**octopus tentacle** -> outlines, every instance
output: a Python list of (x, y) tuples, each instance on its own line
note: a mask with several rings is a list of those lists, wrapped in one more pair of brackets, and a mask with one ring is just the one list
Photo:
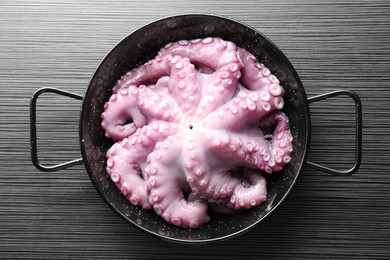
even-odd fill
[[(284, 92), (283, 88), (279, 85), (275, 84), (267, 84), (265, 89), (253, 91), (240, 87), (235, 96), (231, 100), (215, 111), (202, 121), (202, 125), (206, 128), (215, 129), (229, 129), (235, 131), (240, 131), (243, 127), (254, 124), (267, 114), (274, 110), (280, 110), (283, 108), (284, 104), (283, 96)], [(236, 118), (240, 118), (241, 123), (237, 125)]]
[(195, 120), (199, 120), (208, 116), (209, 114), (217, 109), (227, 102), (236, 94), (238, 81), (241, 75), (240, 70), (241, 66), (242, 66), (240, 62), (232, 62), (220, 68), (216, 71), (211, 74), (204, 75), (203, 85), (205, 85), (199, 105), (197, 109)]
[(172, 67), (170, 61), (175, 55), (178, 55), (189, 58), (191, 62), (206, 70), (211, 69), (215, 70), (223, 66), (232, 62), (237, 62), (239, 58), (236, 52), (236, 46), (234, 43), (225, 41), (219, 38), (207, 38), (203, 39), (197, 39), (189, 41), (184, 40), (174, 43), (169, 43), (161, 50), (155, 58), (126, 74), (119, 80), (117, 82), (113, 89), (114, 94), (118, 92), (122, 89), (125, 89), (132, 85), (138, 85), (143, 84), (147, 85), (151, 82), (155, 82), (157, 79), (168, 75)]
[[(233, 98), (207, 117), (204, 121), (204, 127), (211, 128), (238, 130), (237, 128), (243, 125), (253, 124), (270, 112), (274, 110), (279, 110), (283, 108), (284, 104), (283, 96), (284, 94), (284, 89), (279, 84), (279, 80), (262, 64), (258, 63), (254, 56), (242, 48), (238, 48), (238, 52), (243, 65), (240, 70), (241, 74), (240, 81), (243, 84), (238, 84), (238, 88)], [(237, 117), (243, 120), (242, 124), (236, 124), (235, 120)], [(222, 118), (223, 124), (219, 124)]]
[(127, 90), (123, 90), (116, 94), (113, 94), (108, 102), (106, 102), (104, 107), (105, 111), (101, 115), (102, 121), (101, 125), (105, 132), (105, 136), (111, 138), (116, 141), (121, 140), (127, 137), (135, 132), (138, 128), (142, 127), (147, 124), (147, 119), (140, 110), (138, 104), (138, 98), (139, 92), (143, 92), (143, 88), (139, 88), (132, 86)]
[(122, 147), (128, 143), (128, 139), (124, 139), (124, 140), (115, 144), (107, 153), (107, 171), (111, 178), (118, 188), (122, 193), (132, 204), (140, 206), (146, 209), (152, 208), (148, 201), (148, 197), (149, 197), (143, 177), (141, 169), (135, 159), (142, 159), (140, 158), (134, 158), (134, 155), (132, 155), (129, 148)]
[(244, 209), (247, 209), (259, 205), (267, 199), (267, 184), (265, 179), (263, 175), (256, 170), (247, 168), (244, 168), (240, 174), (240, 178), (241, 182), (235, 186), (233, 191), (229, 195), (228, 199), (221, 199), (214, 202), (210, 203), (210, 207), (215, 211), (225, 214), (234, 214)]
[[(233, 179), (235, 175), (228, 171), (238, 166), (243, 166), (268, 172), (277, 171), (281, 170), (284, 165), (290, 161), (290, 156), (292, 149), (292, 137), (288, 125), (288, 120), (285, 114), (279, 111), (276, 111), (263, 119), (259, 124), (262, 129), (274, 128), (272, 134), (272, 141), (265, 140), (262, 130), (259, 128), (250, 128), (239, 134), (227, 135), (222, 131), (217, 130), (213, 131), (209, 130), (203, 134), (204, 139), (195, 139), (203, 144), (202, 148), (195, 147), (194, 145), (190, 145), (193, 159), (192, 165), (198, 165), (191, 171), (186, 171), (187, 179), (193, 190), (199, 191), (199, 196), (216, 201), (225, 193), (227, 197), (233, 195), (231, 187), (239, 186), (240, 183)], [(199, 163), (206, 160), (207, 169)], [(227, 183), (226, 179), (232, 182), (225, 187), (222, 186)], [(255, 200), (257, 206), (260, 201)], [(216, 169), (226, 169), (219, 171)], [(237, 203), (234, 207), (238, 207)]]
[(258, 128), (247, 129), (243, 134), (237, 135), (239, 140), (238, 144), (232, 143), (230, 148), (232, 152), (232, 157), (238, 159), (236, 160), (242, 159), (239, 164), (250, 168), (259, 169), (265, 172), (270, 173), (275, 171), (279, 171), (291, 160), (292, 144), (293, 139), (289, 127), (289, 122), (287, 117), (282, 111), (274, 111), (263, 118), (258, 124)]
[[(191, 199), (186, 199), (183, 192), (186, 185), (186, 181), (183, 174), (179, 173), (184, 169), (181, 169), (177, 159), (180, 155), (182, 149), (180, 145), (183, 141), (183, 135), (170, 136), (166, 141), (159, 143), (149, 157), (149, 163), (145, 170), (148, 174), (148, 184), (150, 188), (150, 197), (149, 202), (153, 205), (153, 209), (167, 221), (175, 225), (185, 227), (196, 228), (208, 222), (210, 218), (207, 213), (208, 204), (203, 200), (194, 200), (192, 195)], [(179, 172), (172, 172), (172, 170), (177, 171)], [(165, 151), (169, 148), (169, 152)]]
[(259, 90), (265, 87), (266, 84), (272, 84), (270, 83), (278, 84), (280, 83), (277, 77), (271, 73), (271, 71), (263, 64), (259, 63), (257, 59), (250, 53), (246, 50), (242, 48), (237, 48), (237, 51), (243, 63), (243, 67), (241, 70), (242, 75), (240, 81), (247, 89), (252, 90)]
[[(242, 175), (232, 170), (238, 166), (244, 165), (243, 161), (245, 161), (244, 144), (243, 139), (239, 136), (233, 138), (218, 131), (214, 131), (212, 134), (209, 132), (202, 135), (204, 139), (195, 139), (195, 137), (187, 136), (187, 141), (183, 151), (183, 157), (186, 177), (191, 189), (201, 198), (206, 198), (210, 203), (229, 202), (232, 209), (237, 209), (253, 207), (258, 205), (266, 199), (266, 187), (265, 180), (258, 171), (244, 169)], [(206, 146), (201, 148), (194, 145), (196, 141), (203, 143)], [(206, 162), (207, 168), (202, 163)], [(215, 153), (218, 155), (216, 159)], [(225, 151), (230, 150), (230, 152)]]
[(185, 116), (181, 109), (177, 105), (177, 103), (174, 98), (170, 96), (166, 87), (160, 87), (156, 86), (151, 86), (145, 89), (142, 95), (139, 99), (139, 103), (140, 111), (149, 119), (165, 121), (166, 122), (179, 123), (184, 120)]
[(170, 78), (168, 82), (168, 87), (169, 93), (176, 101), (178, 106), (187, 118), (193, 118), (195, 111), (195, 109), (198, 105), (200, 98), (200, 96), (196, 94), (199, 93), (201, 84), (199, 84), (200, 78), (195, 67), (188, 58), (177, 55), (170, 60), (172, 64), (172, 68), (170, 74)]
[(209, 72), (213, 70), (216, 70), (230, 63), (239, 62), (239, 57), (237, 53), (237, 47), (235, 43), (226, 41), (222, 39), (218, 38), (210, 38), (199, 39), (189, 40), (191, 41), (184, 40), (173, 43), (170, 43), (160, 50), (158, 56), (163, 56), (167, 54), (178, 55), (189, 58), (191, 62), (200, 68), (200, 71), (205, 71)]
[(140, 206), (146, 209), (150, 209), (151, 205), (149, 202), (149, 194), (147, 185), (145, 181), (147, 177), (146, 173), (142, 170), (148, 154), (152, 152), (153, 148), (157, 142), (164, 140), (168, 136), (177, 132), (177, 129), (168, 125), (153, 123), (153, 124), (145, 126), (141, 129), (139, 129), (130, 137), (117, 142), (106, 152), (107, 162), (107, 171), (113, 181), (122, 193), (132, 204)]
[[(242, 159), (237, 155), (237, 151), (229, 151), (229, 147), (236, 143), (241, 142), (240, 140), (232, 140), (231, 136), (221, 131), (205, 131), (201, 128), (194, 128), (193, 130), (187, 132), (186, 144), (183, 148), (183, 163), (185, 166), (185, 173), (188, 183), (193, 191), (197, 193), (201, 197), (213, 198), (216, 199), (220, 197), (221, 188), (215, 189), (219, 182), (221, 185), (225, 184), (230, 177), (228, 171), (238, 166)], [(226, 187), (226, 191), (238, 183), (231, 183), (232, 186)], [(202, 146), (197, 145), (197, 143), (202, 143)]]
[(233, 194), (230, 198), (230, 204), (234, 205), (234, 209), (250, 208), (259, 205), (266, 200), (267, 196), (266, 180), (265, 179), (258, 170), (246, 168), (243, 171), (243, 176), (249, 183), (249, 185), (242, 184), (235, 187)]
[(112, 93), (115, 94), (121, 91), (121, 90), (129, 88), (131, 86), (147, 85), (154, 84), (159, 79), (165, 76), (168, 76), (171, 69), (171, 65), (168, 60), (168, 58), (172, 58), (171, 55), (168, 55), (163, 57), (159, 56), (132, 70), (127, 73), (120, 78), (116, 83), (113, 89), (112, 88)]
[[(228, 136), (217, 130), (207, 132), (207, 138), (213, 141), (206, 148), (210, 154), (215, 153), (219, 154), (216, 160), (226, 161), (227, 159), (234, 167), (239, 165), (262, 170), (268, 173), (275, 171), (279, 171), (291, 160), (292, 144), (293, 138), (290, 131), (288, 118), (282, 111), (274, 111), (263, 118), (258, 123), (256, 128), (249, 128), (242, 130), (239, 134), (237, 133)], [(267, 136), (263, 136), (265, 132)]]
[[(183, 153), (183, 157), (185, 165), (185, 173), (189, 184), (192, 190), (201, 198), (207, 199), (208, 202), (213, 204), (217, 208), (226, 212), (257, 206), (266, 199), (266, 183), (264, 178), (259, 171), (245, 168), (240, 172), (232, 170), (243, 163), (238, 162), (246, 159), (241, 156), (240, 144), (243, 142), (239, 139), (237, 143), (233, 141), (230, 145), (236, 143), (235, 154), (239, 158), (235, 160), (230, 156), (225, 156), (232, 161), (221, 160), (213, 161), (207, 157), (207, 153), (198, 148), (192, 147), (190, 142), (187, 146), (188, 151)], [(217, 152), (216, 147), (220, 148), (224, 146), (214, 142), (214, 149), (208, 153)], [(205, 167), (198, 162), (206, 162), (209, 167)], [(221, 203), (225, 204), (229, 208), (218, 206)], [(217, 138), (217, 142), (221, 142)]]
[[(261, 143), (260, 144), (259, 152), (257, 156), (262, 155), (264, 163), (264, 171), (270, 173), (274, 171), (280, 171), (286, 164), (290, 162), (291, 158), (292, 149), (292, 142), (293, 138), (289, 126), (289, 122), (288, 118), (285, 113), (279, 111), (275, 111), (269, 114), (260, 121), (259, 124), (260, 128), (264, 131), (269, 133), (271, 137), (269, 141), (263, 138), (258, 138), (260, 142), (261, 142), (265, 143), (261, 149)], [(268, 157), (267, 152), (269, 155)]]
[(151, 209), (151, 205), (148, 200), (149, 195), (143, 178), (142, 173), (140, 166), (136, 163), (132, 159), (130, 152), (119, 144), (113, 147), (111, 152), (111, 156), (108, 156), (107, 165), (107, 171), (111, 178), (118, 188), (122, 193), (132, 204), (137, 205), (145, 209)]

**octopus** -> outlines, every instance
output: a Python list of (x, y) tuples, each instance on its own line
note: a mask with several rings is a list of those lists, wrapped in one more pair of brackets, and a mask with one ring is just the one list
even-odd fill
[(185, 228), (198, 228), (210, 221), (210, 210), (225, 214), (233, 214), (259, 205), (267, 199), (267, 183), (264, 175), (281, 170), (291, 160), (292, 140), (288, 118), (282, 110), (284, 106), (284, 90), (276, 76), (251, 53), (232, 42), (210, 37), (201, 39), (185, 40), (169, 43), (158, 52), (155, 58), (123, 75), (112, 88), (112, 95), (105, 104), (101, 124), (107, 138), (113, 139), (116, 143), (106, 152), (107, 162), (106, 167), (109, 176), (124, 196), (133, 204), (143, 209), (153, 210), (166, 221), (174, 225)]

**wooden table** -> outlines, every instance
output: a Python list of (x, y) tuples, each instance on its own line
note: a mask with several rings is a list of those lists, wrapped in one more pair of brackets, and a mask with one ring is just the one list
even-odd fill
[[(128, 258), (133, 259), (285, 259), (376, 259), (390, 257), (390, 4), (386, 0), (369, 1), (343, 1), (339, 0), (317, 1), (202, 1), (61, 1), (37, 0), (33, 1), (3, 0), (0, 7), (0, 258), (57, 259), (79, 259), (83, 258), (106, 259)], [(153, 238), (124, 222), (102, 200), (91, 183), (83, 165), (53, 173), (42, 173), (31, 164), (29, 137), (29, 99), (37, 88), (50, 86), (83, 94), (95, 69), (108, 51), (124, 37), (141, 26), (160, 18), (181, 13), (210, 13), (226, 16), (243, 22), (263, 33), (282, 49), (295, 67), (309, 96), (340, 89), (353, 90), (360, 96), (363, 106), (363, 160), (359, 171), (350, 177), (332, 176), (305, 166), (297, 184), (287, 200), (266, 220), (244, 235), (220, 243), (192, 246), (171, 243)], [(344, 169), (352, 166), (354, 155), (354, 105), (347, 97), (312, 104), (312, 144), (309, 160)], [(42, 162), (49, 164), (80, 157), (77, 132), (80, 102), (57, 97), (48, 94), (39, 101), (38, 123), (40, 155)]]

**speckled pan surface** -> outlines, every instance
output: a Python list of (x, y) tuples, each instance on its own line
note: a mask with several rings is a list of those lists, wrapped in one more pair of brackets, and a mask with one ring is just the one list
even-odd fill
[[(262, 220), (278, 206), (288, 194), (295, 182), (305, 161), (307, 149), (309, 144), (310, 122), (308, 103), (303, 87), (293, 67), (281, 51), (271, 42), (260, 33), (239, 22), (227, 18), (207, 15), (182, 15), (166, 18), (149, 24), (132, 33), (118, 44), (105, 58), (96, 71), (85, 94), (80, 120), (80, 136), (83, 156), (85, 165), (91, 179), (99, 193), (111, 208), (124, 219), (137, 227), (162, 238), (180, 242), (207, 242), (229, 238), (248, 230)], [(229, 41), (235, 42), (238, 46), (246, 49), (271, 70), (278, 78), (285, 91), (285, 106), (283, 111), (288, 115), (293, 138), (293, 149), (292, 160), (282, 172), (268, 176), (268, 200), (256, 208), (233, 215), (226, 215), (214, 214), (210, 222), (199, 229), (189, 229), (179, 228), (169, 224), (156, 215), (154, 211), (146, 211), (132, 205), (118, 190), (107, 174), (105, 153), (113, 144), (112, 140), (106, 138), (100, 125), (104, 104), (110, 97), (112, 88), (121, 75), (153, 58), (161, 47), (170, 42), (186, 39), (204, 38), (207, 37), (219, 37)]]

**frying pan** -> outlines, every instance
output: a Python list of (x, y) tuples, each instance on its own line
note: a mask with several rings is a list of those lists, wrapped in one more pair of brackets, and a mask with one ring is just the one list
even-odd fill
[[(80, 96), (69, 92), (53, 88), (43, 88), (36, 91), (31, 98), (31, 155), (33, 164), (42, 171), (55, 171), (83, 163), (95, 188), (110, 208), (127, 222), (148, 233), (166, 240), (187, 243), (203, 243), (230, 238), (249, 230), (260, 222), (279, 206), (288, 195), (295, 183), (305, 164), (323, 171), (338, 175), (350, 175), (358, 170), (361, 160), (361, 119), (362, 115), (360, 98), (352, 91), (340, 90), (313, 97), (307, 98), (304, 88), (294, 68), (280, 49), (262, 34), (242, 23), (228, 18), (213, 15), (195, 14), (188, 14), (165, 18), (151, 23), (135, 31), (125, 38), (114, 47), (103, 60), (92, 77), (84, 96)], [(170, 42), (186, 39), (204, 38), (207, 37), (218, 37), (234, 42), (239, 46), (245, 48), (254, 55), (277, 76), (285, 90), (285, 104), (284, 111), (290, 119), (290, 126), (293, 137), (293, 150), (291, 162), (280, 172), (272, 174), (268, 178), (268, 197), (267, 201), (255, 208), (233, 215), (214, 214), (209, 223), (198, 229), (186, 229), (174, 226), (166, 222), (152, 211), (147, 211), (132, 205), (118, 190), (107, 174), (105, 152), (112, 146), (113, 141), (106, 138), (100, 125), (104, 104), (110, 97), (112, 88), (121, 75), (153, 58), (161, 47)], [(309, 103), (333, 97), (340, 95), (346, 95), (352, 98), (355, 103), (356, 111), (356, 128), (355, 161), (353, 167), (345, 171), (336, 170), (306, 160), (309, 151), (311, 127)], [(46, 92), (51, 92), (69, 97), (82, 100), (82, 104), (79, 125), (79, 136), (82, 158), (56, 165), (48, 166), (41, 164), (38, 159), (36, 133), (36, 103), (39, 96)]]

